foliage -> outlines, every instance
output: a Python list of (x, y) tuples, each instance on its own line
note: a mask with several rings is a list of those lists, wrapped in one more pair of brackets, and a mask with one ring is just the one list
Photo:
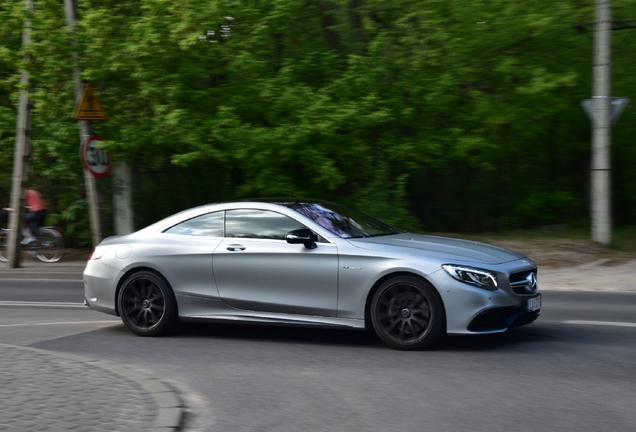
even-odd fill
[[(253, 196), (294, 195), (348, 202), (404, 228), (460, 231), (528, 226), (587, 218), (590, 125), (578, 102), (591, 94), (592, 33), (578, 34), (572, 24), (593, 21), (593, 3), (576, 1), (434, 0), (251, 0), (78, 0), (79, 20), (73, 33), (65, 24), (61, 1), (38, 0), (33, 17), (33, 44), (21, 48), (22, 22), (27, 15), (21, 0), (3, 0), (0, 13), (0, 194), (9, 190), (19, 71), (25, 67), (31, 72), (35, 108), (31, 183), (42, 189), (51, 202), (53, 217), (77, 243), (88, 243), (88, 227), (81, 168), (77, 155), (78, 131), (71, 117), (74, 103), (73, 67), (81, 67), (83, 79), (92, 82), (110, 120), (94, 126), (116, 158), (132, 164), (135, 174), (136, 223), (139, 227), (183, 208), (207, 202)], [(616, 214), (620, 222), (636, 217), (636, 173), (631, 168), (636, 158), (630, 139), (634, 124), (629, 106), (614, 132)], [(614, 94), (630, 97), (636, 82), (630, 69), (636, 38), (626, 33), (615, 36)], [(616, 20), (636, 17), (636, 0), (614, 0)], [(106, 215), (110, 214), (110, 181), (101, 181)]]

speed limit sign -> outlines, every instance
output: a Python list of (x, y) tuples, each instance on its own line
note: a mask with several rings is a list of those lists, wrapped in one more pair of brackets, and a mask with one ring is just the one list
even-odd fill
[(103, 177), (108, 175), (112, 167), (112, 157), (111, 153), (98, 147), (99, 143), (104, 140), (98, 136), (94, 135), (84, 140), (81, 146), (80, 151), (81, 159), (84, 167), (96, 177)]

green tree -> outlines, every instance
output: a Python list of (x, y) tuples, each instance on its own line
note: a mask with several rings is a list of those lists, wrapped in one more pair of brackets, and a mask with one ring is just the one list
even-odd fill
[[(534, 0), (530, 2), (434, 0), (285, 0), (263, 1), (215, 0), (79, 0), (80, 17), (74, 35), (67, 30), (60, 1), (38, 0), (33, 18), (33, 44), (29, 49), (35, 101), (32, 178), (52, 201), (53, 217), (77, 243), (88, 242), (87, 214), (78, 155), (77, 124), (71, 118), (74, 102), (72, 68), (82, 67), (84, 80), (92, 82), (110, 120), (94, 126), (116, 158), (134, 166), (137, 225), (141, 226), (186, 207), (207, 202), (252, 196), (297, 195), (352, 203), (399, 226), (413, 229), (454, 230), (496, 229), (586, 219), (590, 126), (578, 102), (590, 96), (592, 33), (578, 34), (572, 24), (593, 21), (594, 2)], [(21, 67), (20, 33), (25, 13), (21, 0), (5, 0), (0, 11), (0, 159), (4, 174), (10, 172), (18, 73)], [(629, 107), (615, 130), (617, 218), (626, 222), (636, 217), (636, 172), (630, 169), (636, 158), (631, 141), (633, 123)], [(636, 81), (630, 70), (635, 38), (621, 35), (615, 40), (615, 95), (630, 96)], [(614, 0), (616, 20), (636, 17), (636, 0)], [(110, 180), (100, 181), (109, 213)], [(9, 176), (2, 174), (0, 190), (8, 190)]]

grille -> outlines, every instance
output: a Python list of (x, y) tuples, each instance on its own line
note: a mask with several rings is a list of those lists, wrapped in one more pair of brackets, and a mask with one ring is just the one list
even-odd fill
[(519, 295), (530, 295), (536, 293), (538, 289), (537, 269), (536, 268), (529, 270), (512, 274), (511, 274), (509, 278), (511, 287), (514, 292)]

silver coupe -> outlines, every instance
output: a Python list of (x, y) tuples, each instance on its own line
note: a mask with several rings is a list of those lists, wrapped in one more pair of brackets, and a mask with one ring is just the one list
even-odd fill
[(404, 232), (355, 209), (326, 201), (289, 199), (268, 199), (210, 204), (181, 212), (131, 234), (106, 238), (96, 247), (84, 270), (85, 302), (92, 309), (118, 316), (132, 332), (142, 336), (155, 336), (167, 333), (181, 320), (229, 321), (272, 324), (336, 327), (354, 329), (373, 329), (384, 342), (393, 348), (410, 350), (428, 348), (446, 334), (479, 334), (503, 332), (510, 328), (530, 323), (539, 316), (542, 295), (538, 293), (537, 266), (531, 259), (511, 251), (477, 242)]

